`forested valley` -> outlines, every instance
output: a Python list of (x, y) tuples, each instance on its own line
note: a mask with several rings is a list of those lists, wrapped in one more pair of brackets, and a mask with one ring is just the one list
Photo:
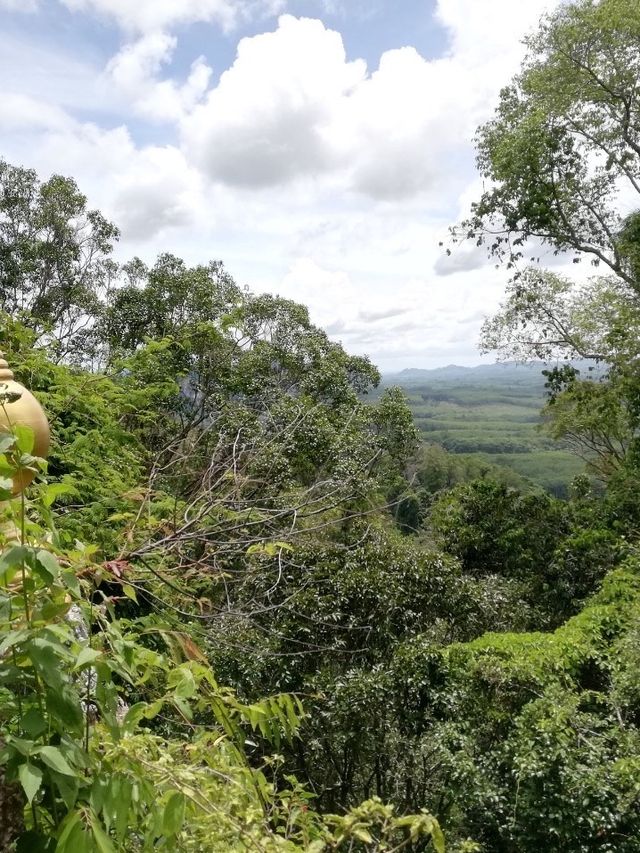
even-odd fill
[[(428, 478), (431, 491), (466, 480), (488, 475), (522, 491), (543, 489), (558, 497), (568, 497), (573, 479), (585, 473), (587, 460), (577, 447), (571, 446), (566, 436), (554, 439), (546, 428), (546, 410), (547, 392), (545, 371), (556, 365), (541, 362), (504, 362), (467, 368), (452, 365), (431, 370), (406, 369), (396, 375), (383, 375), (380, 385), (371, 393), (374, 400), (390, 385), (397, 385), (404, 391), (424, 446), (424, 455), (419, 467), (432, 471)], [(587, 360), (573, 360), (562, 365), (574, 368), (592, 379), (599, 378), (604, 368)]]
[[(468, 240), (484, 247), (505, 269), (506, 295), (500, 311), (483, 326), (481, 348), (506, 361), (543, 362), (543, 449), (577, 461), (566, 489), (550, 493), (491, 461), (455, 455), (430, 438), (400, 388), (386, 385), (369, 359), (352, 355), (311, 322), (305, 306), (240, 287), (219, 259), (193, 267), (167, 251), (150, 264), (112, 259), (119, 229), (87, 202), (72, 177), (43, 176), (0, 160), (0, 345), (16, 378), (38, 398), (51, 427), (47, 459), (40, 458), (33, 431), (10, 420), (20, 394), (0, 374), (4, 428), (0, 436), (0, 849), (20, 853), (134, 853), (138, 851), (431, 851), (455, 853), (638, 853), (640, 847), (640, 253), (640, 7), (636, 0), (576, 0), (540, 21), (519, 75), (505, 85), (493, 119), (477, 131), (478, 164), (486, 186), (465, 222), (453, 228), (451, 251)], [(536, 263), (542, 246), (576, 263), (574, 278)]]

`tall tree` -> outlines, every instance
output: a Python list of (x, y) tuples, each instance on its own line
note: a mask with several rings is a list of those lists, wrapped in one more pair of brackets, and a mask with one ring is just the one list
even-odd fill
[(101, 295), (108, 287), (116, 269), (109, 257), (119, 230), (98, 211), (88, 209), (87, 200), (72, 179), (55, 175), (45, 182), (40, 181), (35, 171), (10, 165), (0, 159), (0, 308), (15, 318), (19, 318), (40, 335), (56, 341), (58, 352), (63, 356), (77, 348), (80, 333), (90, 325), (99, 309)]
[(471, 217), (459, 232), (489, 246), (491, 253), (507, 257), (511, 263), (531, 251), (531, 241), (548, 244), (556, 251), (590, 256), (594, 264), (604, 263), (636, 290), (640, 290), (636, 264), (630, 257), (629, 246), (637, 232), (637, 225), (625, 223), (625, 212), (637, 205), (640, 186), (640, 7), (636, 0), (577, 0), (544, 18), (538, 31), (526, 40), (528, 52), (520, 73), (502, 91), (495, 116), (478, 131), (478, 165), (489, 187), (473, 206)]

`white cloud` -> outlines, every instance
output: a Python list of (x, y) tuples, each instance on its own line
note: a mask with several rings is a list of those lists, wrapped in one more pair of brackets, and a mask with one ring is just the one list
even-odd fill
[(449, 32), (450, 38), (448, 79), (444, 78), (449, 89), (452, 77), (455, 82), (454, 91), (458, 108), (464, 110), (473, 128), (490, 117), (500, 90), (517, 71), (524, 52), (522, 40), (536, 25), (543, 14), (558, 6), (561, 0), (525, 0), (518, 2), (511, 0), (493, 0), (489, 3), (476, 0), (437, 0), (436, 16)]
[(129, 32), (146, 34), (151, 31), (172, 29), (177, 26), (198, 22), (215, 22), (227, 30), (232, 29), (240, 21), (260, 16), (277, 14), (283, 7), (283, 0), (60, 0), (69, 10), (80, 12), (92, 12), (103, 17), (114, 19), (120, 27)]
[[(236, 59), (212, 89), (208, 65), (200, 58), (184, 80), (171, 73), (178, 26), (197, 19), (231, 26), (250, 5), (219, 0), (187, 0), (183, 3), (103, 0), (63, 0), (71, 7), (109, 15), (127, 30), (126, 43), (103, 70), (20, 45), (8, 57), (0, 34), (0, 74), (6, 93), (3, 100), (3, 155), (37, 168), (44, 177), (54, 171), (73, 175), (90, 200), (123, 228), (122, 259), (136, 253), (152, 262), (157, 251), (175, 251), (192, 264), (220, 257), (240, 283), (308, 303), (312, 318), (352, 351), (367, 353), (385, 369), (479, 360), (475, 344), (482, 316), (498, 307), (507, 273), (483, 262), (482, 254), (463, 246), (447, 259), (438, 243), (481, 190), (473, 170), (472, 136), (477, 123), (490, 117), (500, 88), (516, 69), (522, 50), (517, 41), (547, 3), (542, 0), (480, 4), (475, 0), (438, 0), (438, 14), (451, 36), (448, 52), (437, 60), (424, 58), (412, 47), (386, 51), (370, 72), (363, 61), (347, 56), (341, 36), (318, 21), (283, 16), (274, 31), (240, 41)], [(72, 118), (74, 103), (83, 117), (90, 108), (103, 126)], [(180, 145), (175, 145), (171, 127), (149, 125), (149, 120), (175, 121)], [(123, 122), (133, 113), (138, 117), (129, 129)], [(223, 7), (234, 10), (225, 20)]]
[[(506, 64), (517, 64), (522, 55), (521, 40), (535, 26), (542, 15), (558, 6), (558, 0), (527, 0), (521, 3), (510, 0), (493, 0), (489, 3), (483, 3), (476, 0), (437, 0), (436, 16), (451, 34), (450, 54), (468, 65), (485, 65), (496, 60)], [(503, 85), (505, 81), (495, 81), (491, 84)]]
[(193, 62), (187, 79), (182, 85), (171, 79), (161, 80), (156, 79), (162, 66), (170, 62), (177, 43), (177, 38), (161, 32), (152, 32), (131, 43), (126, 44), (109, 62), (106, 69), (106, 76), (129, 101), (137, 112), (152, 119), (179, 121), (185, 112), (193, 109), (206, 92), (212, 71), (203, 58), (199, 57)]
[[(188, 227), (202, 214), (203, 204), (200, 176), (185, 160), (181, 152), (174, 146), (149, 145), (137, 147), (125, 126), (105, 130), (92, 123), (80, 123), (60, 109), (34, 99), (12, 95), (3, 100), (3, 126), (6, 134), (10, 130), (14, 136), (5, 142), (4, 153), (14, 162), (36, 167), (43, 178), (54, 172), (72, 175), (89, 198), (90, 205), (99, 207), (121, 227), (126, 244), (130, 247), (172, 228)], [(30, 151), (30, 162), (24, 163), (20, 154), (24, 150)]]
[(381, 57), (378, 69), (360, 85), (349, 100), (339, 105), (336, 124), (344, 128), (350, 125), (351, 137), (352, 187), (366, 194), (381, 199), (404, 198), (438, 186), (442, 174), (450, 170), (451, 155), (464, 139), (467, 121), (466, 114), (450, 109), (450, 87), (443, 87), (442, 80), (446, 72), (441, 61), (426, 61), (412, 46), (386, 52)]
[(319, 20), (297, 19), (287, 15), (281, 17), (277, 31), (241, 40), (234, 65), (223, 74), (217, 87), (210, 93), (205, 104), (195, 109), (183, 126), (184, 147), (212, 178), (232, 185), (260, 187), (278, 184), (299, 176), (318, 174), (338, 166), (338, 154), (327, 137), (328, 128), (334, 118), (336, 103), (348, 96), (364, 77), (365, 65), (362, 61), (348, 62), (340, 34), (326, 29)]
[(43, 102), (28, 95), (8, 92), (4, 94), (2, 108), (3, 112), (2, 121), (4, 132), (11, 132), (29, 130), (60, 128), (66, 127), (68, 123), (68, 115), (60, 108), (47, 102)]
[(196, 221), (203, 206), (199, 176), (188, 166), (179, 150), (172, 146), (149, 146), (136, 150), (131, 144), (129, 163), (118, 175), (110, 205), (115, 219), (121, 226), (128, 241), (144, 240), (170, 229), (189, 227)]
[(442, 254), (436, 259), (433, 269), (436, 274), (440, 276), (447, 276), (458, 272), (474, 270), (484, 266), (487, 262), (487, 251), (485, 247), (476, 247), (470, 248), (458, 246), (449, 249), (451, 254), (448, 254), (443, 250)]
[(496, 307), (503, 287), (500, 275), (492, 272), (458, 274), (446, 281), (400, 274), (392, 282), (384, 276), (376, 278), (375, 274), (349, 273), (339, 269), (327, 269), (310, 258), (298, 258), (278, 284), (270, 287), (284, 297), (300, 300), (302, 293), (309, 308), (312, 321), (326, 329), (333, 338), (341, 341), (351, 352), (373, 355), (376, 362), (385, 370), (416, 364), (460, 362), (473, 364), (480, 360), (475, 345), (479, 327), (488, 307)]
[[(42, 40), (33, 41), (25, 31), (20, 34), (8, 28), (0, 28), (0, 88), (4, 99), (10, 93), (35, 99), (48, 107), (58, 106), (68, 111), (79, 110), (89, 110), (93, 113), (114, 113), (116, 106), (112, 93), (106, 90), (101, 81), (101, 67), (89, 54), (62, 51), (55, 45)], [(1, 116), (4, 120), (4, 102)]]
[(498, 0), (490, 12), (475, 0), (439, 0), (438, 15), (451, 34), (451, 49), (445, 57), (428, 61), (411, 46), (383, 53), (377, 69), (369, 75), (363, 60), (348, 61), (340, 34), (325, 27), (320, 21), (283, 15), (275, 31), (241, 40), (234, 65), (223, 74), (218, 84), (182, 124), (183, 148), (214, 181), (247, 188), (269, 187), (301, 179), (331, 177), (342, 190), (352, 190), (379, 200), (400, 200), (428, 192), (447, 192), (447, 183), (456, 181), (463, 170), (471, 177), (470, 145), (477, 123), (488, 118), (499, 90), (516, 66), (523, 50), (517, 41), (548, 4), (547, 0), (530, 0), (525, 13), (509, 0)]
[(244, 187), (268, 187), (306, 176), (343, 175), (347, 187), (381, 199), (407, 197), (435, 185), (467, 121), (466, 114), (447, 107), (448, 90), (441, 85), (442, 63), (425, 61), (413, 47), (390, 51), (382, 56), (378, 70), (369, 77), (363, 60), (348, 61), (340, 34), (326, 28), (320, 21), (284, 15), (275, 31), (240, 41), (235, 64), (225, 72), (204, 103), (193, 111), (183, 125), (184, 148), (213, 180)]
[(177, 43), (177, 38), (162, 32), (151, 32), (134, 42), (124, 45), (116, 56), (111, 59), (107, 66), (107, 72), (122, 89), (134, 91), (138, 86), (146, 84), (149, 79), (155, 77), (162, 66), (170, 60)]

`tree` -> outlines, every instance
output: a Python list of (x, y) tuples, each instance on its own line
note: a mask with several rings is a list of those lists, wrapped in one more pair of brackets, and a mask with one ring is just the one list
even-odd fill
[[(95, 549), (76, 542), (72, 551), (61, 550), (55, 529), (46, 529), (25, 516), (26, 503), (3, 488), (2, 520), (13, 517), (20, 522), (20, 545), (0, 534), (0, 623), (2, 688), (0, 692), (0, 797), (2, 850), (56, 851), (64, 852), (179, 850), (336, 851), (352, 847), (357, 839), (369, 851), (405, 847), (409, 840), (431, 838), (435, 850), (444, 853), (444, 840), (437, 821), (424, 811), (415, 816), (396, 818), (393, 807), (371, 799), (344, 816), (321, 816), (309, 808), (310, 794), (291, 776), (277, 786), (273, 782), (282, 758), (268, 758), (260, 768), (252, 767), (247, 750), (249, 732), (278, 748), (296, 737), (304, 713), (299, 699), (280, 694), (246, 705), (230, 689), (219, 686), (202, 652), (183, 630), (171, 631), (157, 619), (121, 619), (100, 586), (110, 567), (92, 562)], [(5, 428), (2, 434), (2, 465), (9, 474), (43, 464), (30, 453), (34, 435), (23, 427), (14, 434)], [(32, 513), (47, 517), (47, 500), (30, 504)], [(125, 597), (136, 600), (136, 591), (116, 574)], [(207, 713), (208, 726), (199, 722)]]
[(108, 290), (117, 269), (109, 257), (120, 232), (99, 211), (88, 209), (86, 199), (72, 179), (56, 175), (42, 183), (34, 171), (10, 165), (0, 159), (0, 308), (36, 331), (39, 337), (54, 340), (59, 357), (68, 356), (77, 350), (79, 336), (87, 343), (86, 330), (99, 310), (101, 296)]
[(575, 0), (542, 19), (539, 31), (526, 40), (528, 52), (520, 72), (502, 92), (496, 116), (478, 131), (478, 164), (490, 186), (472, 208), (472, 216), (462, 227), (480, 243), (489, 242), (489, 251), (513, 265), (538, 241), (551, 246), (555, 253), (573, 252), (575, 262), (588, 255), (595, 265), (605, 263), (615, 275), (595, 278), (582, 287), (559, 275), (530, 266), (515, 273), (500, 311), (483, 326), (481, 346), (508, 358), (545, 360), (587, 358), (600, 362), (599, 381), (581, 385), (576, 375), (557, 370), (549, 380), (554, 394), (545, 413), (551, 435), (566, 440), (602, 474), (608, 476), (620, 467), (640, 424), (637, 417), (640, 384), (637, 376), (640, 277), (639, 215), (627, 213), (640, 191), (640, 114), (638, 104), (638, 82), (640, 67), (640, 7), (632, 0)]
[(563, 503), (545, 494), (523, 495), (503, 484), (490, 479), (482, 479), (454, 487), (435, 501), (430, 517), (430, 523), (438, 543), (442, 548), (460, 559), (465, 570), (479, 576), (495, 573), (522, 579), (531, 578), (541, 572), (550, 561), (566, 525), (566, 515)]
[(555, 438), (560, 439), (586, 461), (589, 469), (605, 481), (623, 465), (634, 438), (634, 418), (627, 405), (620, 388), (615, 381), (597, 382), (586, 380), (574, 380), (567, 383), (563, 392), (552, 398), (543, 410), (547, 431)]
[(636, 220), (627, 221), (617, 202), (621, 194), (635, 199), (640, 192), (640, 110), (638, 97), (640, 73), (640, 8), (635, 0), (577, 0), (544, 17), (537, 32), (526, 40), (528, 52), (520, 73), (503, 89), (495, 117), (477, 131), (479, 169), (490, 186), (473, 206), (471, 217), (457, 232), (489, 245), (492, 254), (506, 256), (511, 264), (530, 250), (530, 240), (550, 245), (556, 253), (566, 251), (589, 256), (594, 264), (604, 263), (634, 290), (640, 290), (637, 274), (637, 254), (629, 253), (629, 242), (635, 243), (637, 232)]
[(242, 302), (243, 293), (219, 261), (190, 268), (180, 258), (165, 252), (159, 256), (153, 266), (149, 267), (137, 258), (122, 266), (120, 273), (122, 286), (110, 292), (105, 311), (100, 323), (99, 332), (108, 349), (109, 361), (132, 353), (148, 339), (170, 338), (186, 331), (195, 332), (199, 323), (220, 322)]
[(532, 853), (573, 851), (617, 853), (637, 853), (640, 828), (640, 811), (636, 788), (639, 750), (637, 722), (640, 702), (636, 675), (639, 657), (637, 614), (640, 591), (637, 561), (633, 559), (608, 575), (601, 589), (580, 612), (552, 633), (490, 633), (471, 642), (438, 649), (418, 636), (397, 648), (387, 678), (403, 686), (402, 709), (404, 720), (414, 720), (411, 752), (431, 761), (430, 798), (441, 803), (439, 813), (450, 841), (471, 836), (487, 851)]
[(516, 279), (509, 283), (506, 298), (497, 314), (483, 323), (480, 345), (483, 352), (496, 351), (501, 358), (525, 361), (536, 359), (546, 361), (579, 359), (588, 359), (610, 365), (629, 361), (638, 354), (638, 340), (640, 336), (640, 307), (635, 296), (624, 283), (612, 276), (594, 278), (581, 287), (565, 276), (530, 266)]

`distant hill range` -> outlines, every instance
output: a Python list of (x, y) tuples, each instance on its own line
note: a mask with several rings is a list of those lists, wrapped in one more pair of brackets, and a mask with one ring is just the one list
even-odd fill
[(467, 367), (453, 364), (433, 369), (407, 368), (399, 372), (383, 375), (384, 384), (414, 385), (435, 382), (462, 382), (466, 383), (489, 382), (500, 382), (543, 381), (542, 370), (571, 363), (583, 376), (601, 375), (607, 367), (590, 360), (575, 360), (570, 362), (560, 362), (546, 363), (541, 361), (524, 363), (514, 362), (500, 362)]

